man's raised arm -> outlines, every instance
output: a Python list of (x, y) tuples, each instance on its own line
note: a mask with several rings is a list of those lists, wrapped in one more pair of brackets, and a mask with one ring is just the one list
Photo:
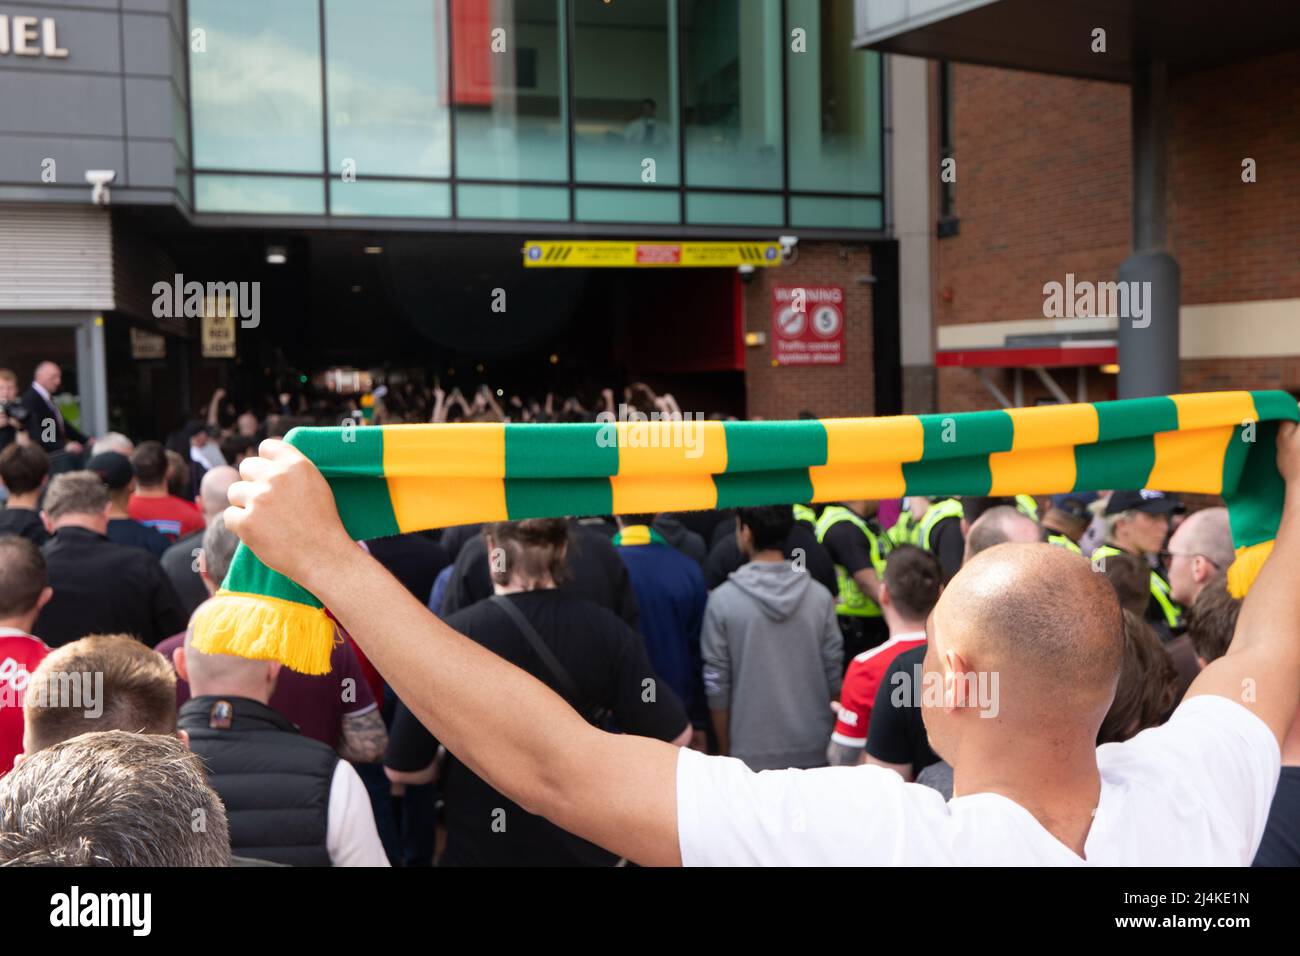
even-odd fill
[(520, 669), (444, 625), (383, 568), (351, 540), (341, 525), (327, 481), (301, 453), (282, 441), (268, 440), (240, 466), (242, 480), (230, 487), (226, 522), (265, 564), (295, 580), (328, 606), (399, 696), (427, 729), (476, 774), (521, 806), (594, 843), (643, 865), (677, 865), (681, 863), (677, 827), (676, 788), (677, 748), (657, 740), (605, 733), (592, 727), (550, 688)]
[(1282, 743), (1300, 702), (1300, 581), (1296, 581), (1300, 564), (1300, 430), (1290, 422), (1281, 423), (1278, 433), (1278, 468), (1287, 485), (1282, 521), (1272, 552), (1245, 599), (1228, 653), (1206, 667), (1190, 686), (1186, 698), (1210, 693), (1242, 703), (1268, 724)]

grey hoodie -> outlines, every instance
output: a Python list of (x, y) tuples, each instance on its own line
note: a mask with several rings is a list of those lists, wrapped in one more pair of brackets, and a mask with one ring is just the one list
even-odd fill
[(835, 722), (830, 703), (839, 696), (842, 671), (843, 645), (831, 594), (805, 571), (795, 571), (789, 561), (745, 564), (710, 594), (705, 614), (701, 642), (705, 688), (711, 710), (729, 710), (731, 755), (744, 760), (753, 770), (816, 767), (826, 764), (826, 748)]

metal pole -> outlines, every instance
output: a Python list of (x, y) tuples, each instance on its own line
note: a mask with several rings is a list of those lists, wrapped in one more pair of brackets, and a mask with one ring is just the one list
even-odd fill
[(1120, 267), (1121, 307), (1118, 317), (1119, 398), (1131, 398), (1179, 392), (1179, 335), (1180, 273), (1178, 263), (1167, 251), (1166, 197), (1168, 141), (1168, 80), (1166, 63), (1158, 60), (1136, 66), (1132, 89), (1132, 230), (1133, 252)]

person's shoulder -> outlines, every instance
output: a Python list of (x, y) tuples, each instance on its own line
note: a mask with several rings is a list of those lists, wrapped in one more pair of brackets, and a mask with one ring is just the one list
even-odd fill
[(30, 664), (39, 663), (52, 649), (40, 638), (30, 634), (17, 633), (8, 635), (0, 634), (0, 655)]

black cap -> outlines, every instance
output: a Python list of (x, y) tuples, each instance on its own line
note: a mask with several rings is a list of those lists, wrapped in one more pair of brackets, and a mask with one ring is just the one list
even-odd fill
[(1113, 492), (1104, 511), (1108, 516), (1132, 510), (1145, 512), (1151, 514), (1163, 514), (1182, 513), (1185, 509), (1178, 496), (1159, 491), (1144, 489), (1140, 490), (1120, 490)]
[(129, 458), (117, 452), (103, 452), (92, 457), (86, 466), (86, 470), (96, 473), (104, 482), (110, 491), (115, 491), (127, 486), (135, 476), (135, 470)]

